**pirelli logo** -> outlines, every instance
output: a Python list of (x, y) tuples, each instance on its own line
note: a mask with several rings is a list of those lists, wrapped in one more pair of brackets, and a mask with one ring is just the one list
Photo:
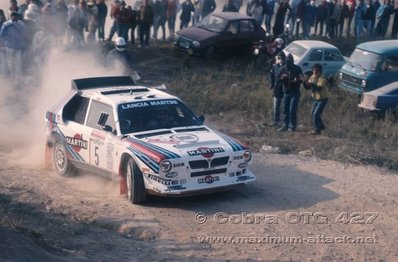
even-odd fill
[(212, 157), (215, 153), (221, 153), (226, 151), (221, 147), (217, 147), (215, 148), (199, 148), (195, 150), (192, 150), (187, 152), (189, 156), (196, 156), (200, 155), (208, 157)]

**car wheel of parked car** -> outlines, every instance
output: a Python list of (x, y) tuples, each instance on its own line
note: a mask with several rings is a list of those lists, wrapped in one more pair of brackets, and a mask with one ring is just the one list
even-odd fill
[(54, 146), (53, 156), (54, 166), (57, 173), (63, 176), (70, 177), (75, 176), (76, 172), (72, 164), (68, 158), (67, 155), (66, 147), (64, 142), (60, 140), (57, 140)]
[(205, 51), (205, 58), (209, 60), (214, 59), (216, 55), (216, 47), (212, 45), (213, 46), (209, 46)]
[(134, 163), (133, 159), (129, 158), (126, 164), (125, 172), (127, 184), (127, 193), (129, 201), (134, 204), (138, 204), (144, 202), (146, 198), (146, 194), (143, 177), (142, 173), (135, 162)]

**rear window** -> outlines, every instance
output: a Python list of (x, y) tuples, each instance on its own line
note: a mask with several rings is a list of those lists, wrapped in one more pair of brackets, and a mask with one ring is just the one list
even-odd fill
[(380, 55), (375, 53), (360, 49), (355, 49), (353, 53), (351, 55), (348, 61), (351, 65), (359, 67), (369, 71), (377, 71), (379, 67), (380, 68), (383, 57)]
[(300, 57), (308, 50), (302, 46), (295, 43), (291, 43), (290, 45), (286, 47), (285, 51), (288, 53), (290, 53), (295, 56), (298, 57)]

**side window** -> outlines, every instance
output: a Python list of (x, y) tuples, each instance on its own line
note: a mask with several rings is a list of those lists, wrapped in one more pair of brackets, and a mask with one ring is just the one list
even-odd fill
[(87, 126), (97, 129), (102, 130), (102, 127), (98, 125), (98, 122), (102, 113), (106, 113), (109, 115), (107, 120), (106, 125), (109, 125), (114, 131), (115, 129), (115, 122), (113, 114), (113, 111), (111, 106), (97, 101), (92, 101), (91, 107), (90, 108), (87, 122)]
[(227, 32), (231, 32), (233, 34), (237, 34), (239, 30), (239, 21), (231, 21), (228, 27)]
[(242, 33), (246, 33), (251, 32), (250, 29), (250, 23), (251, 25), (250, 21), (246, 20), (241, 20), (240, 23), (240, 32)]
[(340, 53), (336, 50), (325, 50), (324, 53), (325, 57), (324, 58), (325, 61), (343, 61), (344, 59)]
[(311, 51), (311, 52), (308, 57), (308, 61), (314, 61), (312, 62), (318, 61), (322, 61), (322, 50), (320, 49), (315, 50)]
[(398, 72), (398, 57), (396, 56), (390, 56), (385, 59), (385, 61), (382, 65), (382, 70), (385, 71), (394, 72)]
[(89, 102), (89, 98), (84, 97), (77, 95), (75, 95), (65, 106), (63, 110), (63, 119), (66, 121), (73, 121), (83, 125), (85, 120), (87, 110)]

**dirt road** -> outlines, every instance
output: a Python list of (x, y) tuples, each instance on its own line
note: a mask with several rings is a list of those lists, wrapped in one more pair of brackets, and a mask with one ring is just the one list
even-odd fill
[(211, 261), (271, 260), (316, 261), (324, 260), (397, 261), (398, 257), (397, 188), (398, 176), (372, 167), (347, 166), (337, 163), (290, 155), (269, 155), (261, 153), (255, 155), (252, 169), (258, 178), (256, 182), (234, 191), (183, 199), (151, 197), (146, 204), (141, 206), (129, 204), (126, 199), (118, 195), (118, 184), (86, 174), (72, 179), (58, 176), (55, 172), (41, 169), (39, 164), (26, 166), (18, 160), (18, 153), (2, 148), (0, 156), (0, 237), (0, 258), (15, 261), (36, 261), (46, 259), (62, 261), (134, 261), (151, 260), (172, 261), (176, 260)]

